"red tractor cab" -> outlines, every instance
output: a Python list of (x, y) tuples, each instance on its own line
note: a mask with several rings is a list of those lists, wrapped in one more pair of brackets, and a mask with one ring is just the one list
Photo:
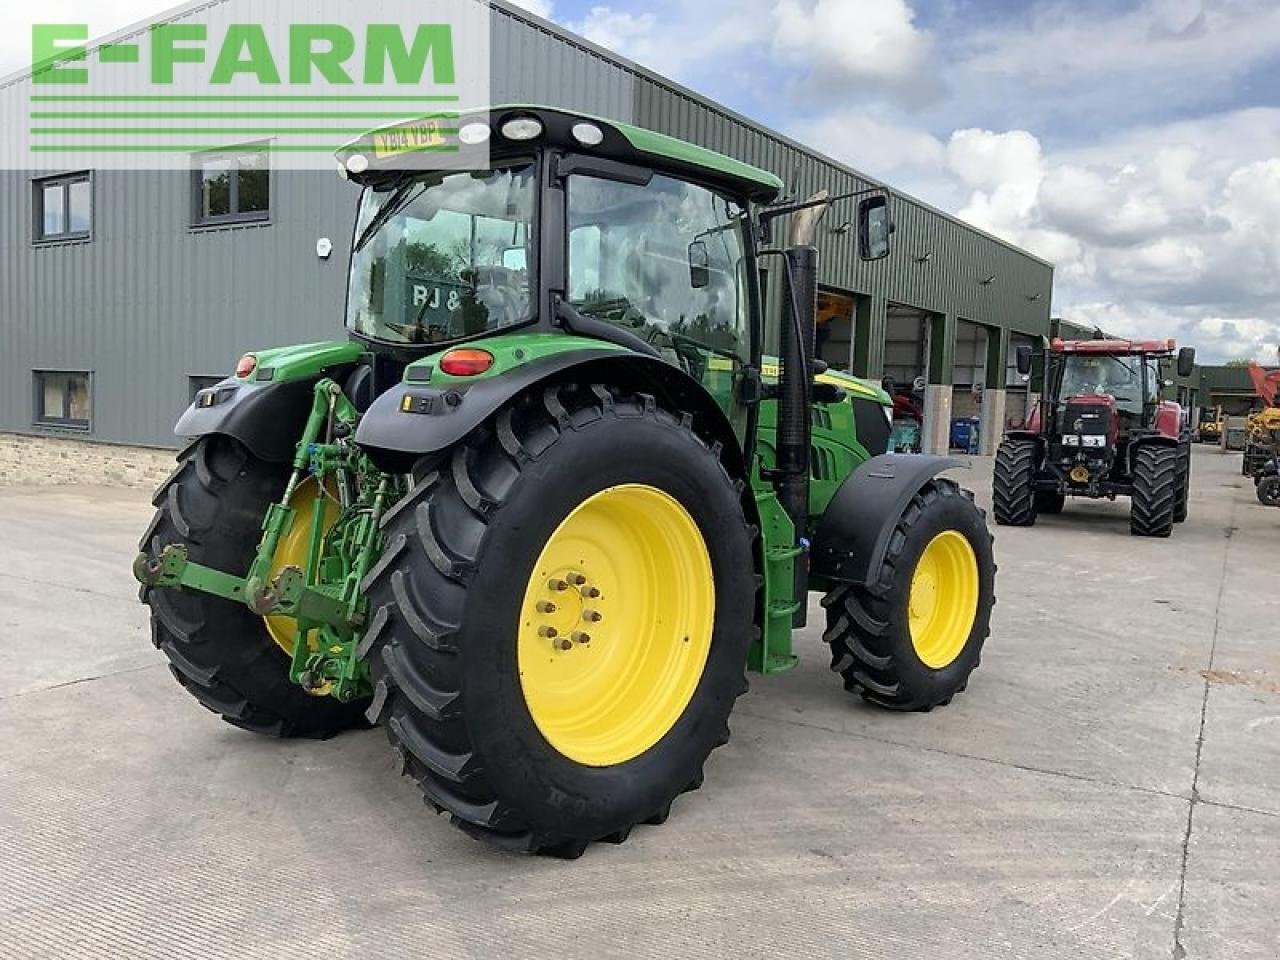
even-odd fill
[(1029, 375), (1038, 359), (1044, 372), (1041, 400), (1024, 429), (1008, 431), (997, 453), (993, 483), (993, 512), (999, 525), (1033, 526), (1039, 513), (1060, 513), (1068, 496), (1096, 499), (1130, 496), (1130, 530), (1134, 535), (1165, 537), (1187, 516), (1192, 435), (1179, 404), (1162, 397), (1169, 385), (1164, 369), (1174, 364), (1182, 377), (1194, 369), (1194, 348), (1177, 349), (1175, 341), (1092, 340), (1070, 341), (1055, 339), (1038, 357), (1027, 347), (1018, 348), (1018, 371)]

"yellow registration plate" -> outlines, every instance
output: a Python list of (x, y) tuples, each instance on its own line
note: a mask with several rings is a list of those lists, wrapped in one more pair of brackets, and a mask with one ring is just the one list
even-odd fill
[(417, 120), (374, 134), (374, 152), (376, 157), (380, 159), (442, 145), (446, 142), (442, 123), (437, 120)]

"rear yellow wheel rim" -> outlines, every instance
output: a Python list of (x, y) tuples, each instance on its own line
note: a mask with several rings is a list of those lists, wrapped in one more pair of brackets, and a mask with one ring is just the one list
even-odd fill
[(954, 530), (946, 530), (934, 537), (923, 551), (913, 574), (909, 599), (909, 628), (914, 649), (920, 660), (930, 668), (941, 669), (951, 664), (960, 656), (972, 631), (979, 601), (979, 575), (977, 559), (971, 544), (962, 534)]
[[(289, 504), (297, 513), (288, 532), (280, 539), (273, 560), (270, 576), (274, 578), (285, 566), (296, 566), (306, 571), (313, 518), (317, 507), (324, 510), (323, 530), (326, 534), (339, 517), (339, 505), (330, 497), (321, 495), (319, 484), (311, 478), (298, 485)], [(286, 616), (268, 616), (263, 619), (271, 638), (291, 658), (294, 652), (297, 620)], [(314, 648), (317, 642), (315, 630), (307, 634), (308, 644)], [(313, 691), (320, 695), (329, 691)]]
[(608, 488), (581, 503), (552, 534), (534, 565), (522, 602), (518, 635), (518, 666), (522, 692), (535, 725), (553, 748), (573, 761), (596, 768), (622, 764), (644, 753), (672, 729), (688, 707), (702, 677), (710, 651), (715, 609), (715, 589), (708, 549), (698, 526), (680, 503), (661, 490), (642, 484)]

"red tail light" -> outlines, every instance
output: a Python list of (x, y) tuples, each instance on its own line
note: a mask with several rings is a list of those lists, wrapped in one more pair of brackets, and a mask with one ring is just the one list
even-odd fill
[(456, 377), (468, 377), (477, 376), (486, 372), (491, 368), (494, 362), (494, 356), (487, 351), (473, 348), (460, 348), (446, 353), (442, 358), (439, 365), (441, 371), (448, 375)]
[(248, 378), (255, 370), (257, 366), (257, 357), (251, 354), (247, 354), (239, 360), (236, 369), (236, 377), (243, 379)]

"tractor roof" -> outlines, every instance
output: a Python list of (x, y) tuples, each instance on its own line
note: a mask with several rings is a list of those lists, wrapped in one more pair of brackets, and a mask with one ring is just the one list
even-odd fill
[[(468, 153), (496, 157), (526, 153), (532, 144), (547, 143), (634, 164), (653, 166), (683, 172), (761, 203), (772, 202), (782, 190), (783, 182), (774, 174), (731, 157), (670, 136), (622, 122), (547, 106), (512, 104), (433, 115), (376, 129), (339, 149), (337, 156), (347, 175), (360, 183), (407, 169), (476, 169), (466, 161)], [(508, 141), (501, 130), (509, 120), (530, 116), (542, 122), (543, 133), (531, 141)], [(488, 140), (469, 146), (459, 141), (457, 132), (477, 122), (489, 126)], [(585, 123), (596, 126), (603, 134), (603, 139), (593, 146), (575, 138), (575, 126)]]
[(1175, 339), (1159, 340), (1134, 340), (1116, 339), (1070, 340), (1054, 339), (1050, 346), (1051, 351), (1057, 353), (1074, 353), (1108, 355), (1128, 355), (1172, 352), (1176, 347)]

